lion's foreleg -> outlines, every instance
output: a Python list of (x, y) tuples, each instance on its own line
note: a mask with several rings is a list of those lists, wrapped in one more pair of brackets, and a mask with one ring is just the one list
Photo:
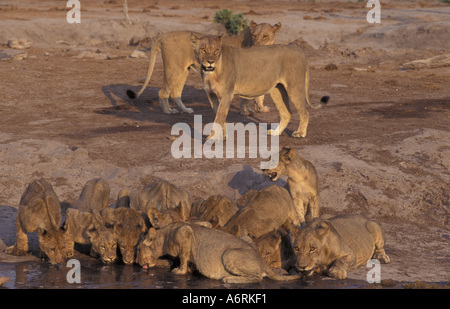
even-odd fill
[(231, 102), (233, 96), (232, 94), (230, 95), (226, 95), (224, 96), (220, 99), (214, 123), (220, 125), (222, 128), (222, 137), (218, 136), (216, 136), (216, 134), (215, 130), (213, 130), (207, 139), (213, 138), (213, 139), (217, 140), (221, 138), (224, 139), (226, 138), (226, 130), (225, 123), (229, 110)]
[(219, 100), (215, 93), (211, 92), (207, 92), (207, 96), (210, 103), (211, 107), (213, 110), (216, 115), (218, 110), (219, 104)]
[[(16, 223), (16, 244), (7, 248), (4, 253), (15, 255), (24, 255), (28, 252), (29, 248), (28, 243), (28, 239), (26, 231), (24, 231), (20, 222), (20, 218), (18, 217), (17, 216)], [(18, 215), (19, 217), (19, 212)]]
[(178, 248), (178, 256), (180, 260), (180, 264), (179, 268), (175, 268), (172, 272), (176, 274), (181, 275), (186, 274), (188, 269), (188, 263), (190, 259), (192, 250), (193, 237), (193, 233), (192, 229), (188, 226), (182, 226), (177, 232), (175, 238), (175, 244)]
[(312, 219), (319, 217), (320, 211), (319, 212), (320, 202), (320, 198), (317, 194), (317, 196), (313, 197), (310, 202), (309, 204), (311, 216)]
[(353, 267), (356, 263), (356, 256), (353, 252), (345, 255), (335, 260), (331, 267), (328, 269), (327, 274), (331, 277), (337, 279), (346, 279), (347, 277), (347, 270)]

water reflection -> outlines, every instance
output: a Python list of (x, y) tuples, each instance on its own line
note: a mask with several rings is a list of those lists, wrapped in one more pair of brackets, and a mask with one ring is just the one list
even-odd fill
[(54, 266), (44, 262), (0, 263), (0, 275), (10, 277), (10, 281), (2, 287), (15, 289), (32, 288), (59, 289), (57, 288), (72, 289), (82, 288), (97, 289), (105, 288), (122, 289), (136, 288), (145, 289), (222, 289), (231, 288), (274, 289), (332, 288), (353, 288), (372, 287), (366, 282), (355, 280), (334, 280), (318, 276), (310, 278), (305, 281), (301, 280), (293, 282), (277, 282), (266, 278), (260, 283), (256, 284), (236, 285), (224, 284), (217, 280), (208, 279), (198, 274), (189, 274), (182, 276), (173, 275), (167, 267), (156, 267), (149, 269), (144, 269), (140, 267), (120, 264), (105, 265), (96, 260), (81, 261), (80, 279), (81, 283), (68, 283), (67, 274), (72, 268), (59, 265)]

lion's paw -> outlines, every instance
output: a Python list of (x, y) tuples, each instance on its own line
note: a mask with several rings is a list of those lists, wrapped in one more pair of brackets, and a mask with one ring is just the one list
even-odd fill
[(164, 110), (162, 111), (166, 114), (177, 114), (179, 113), (177, 109), (174, 109), (170, 108), (166, 110)]
[(306, 133), (301, 133), (300, 131), (296, 131), (292, 133), (292, 137), (297, 138), (304, 138), (306, 135)]
[(257, 108), (257, 112), (259, 112), (266, 113), (270, 111), (270, 109), (266, 106), (262, 105), (264, 106), (258, 107)]
[(183, 271), (179, 268), (175, 268), (172, 270), (172, 274), (173, 273), (177, 275), (182, 275), (186, 274), (186, 271)]
[(378, 261), (382, 264), (386, 264), (390, 263), (390, 259), (389, 256), (384, 253), (379, 253), (381, 254), (374, 254), (373, 259), (379, 260)]
[(16, 245), (12, 245), (14, 246), (7, 247), (4, 252), (7, 254), (11, 255), (20, 256), (24, 256), (28, 253), (26, 251), (18, 249)]
[(273, 129), (267, 131), (267, 135), (271, 135), (275, 136), (280, 135), (280, 134), (279, 130), (275, 129), (277, 130), (271, 130)]
[(329, 276), (336, 279), (346, 279), (347, 277), (347, 272), (344, 268), (340, 267), (331, 267), (328, 271), (328, 276)]

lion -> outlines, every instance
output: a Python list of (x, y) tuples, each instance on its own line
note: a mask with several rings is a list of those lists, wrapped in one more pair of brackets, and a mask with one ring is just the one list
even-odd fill
[(150, 208), (147, 213), (150, 223), (154, 228), (158, 229), (175, 222), (185, 221), (181, 218), (180, 211), (179, 209), (166, 209), (161, 211), (155, 208)]
[(290, 241), (289, 236), (284, 228), (279, 228), (278, 230), (274, 230), (257, 238), (253, 240), (261, 256), (269, 266), (273, 269), (283, 269), (288, 271), (292, 268), (294, 263), (293, 258), (293, 253)]
[(191, 207), (190, 216), (191, 219), (195, 218), (200, 221), (210, 222), (213, 228), (217, 228), (219, 229), (223, 227), (239, 209), (234, 201), (230, 198), (225, 196), (219, 195), (210, 195), (206, 200), (194, 202)]
[(99, 259), (106, 264), (114, 262), (117, 256), (117, 245), (116, 236), (113, 229), (106, 227), (106, 223), (101, 216), (99, 211), (95, 209), (90, 212), (84, 212), (74, 208), (69, 208), (66, 213), (65, 223), (63, 225), (64, 231), (64, 242), (62, 251), (65, 258), (69, 258), (74, 255), (74, 243), (83, 244), (91, 244), (91, 250), (90, 255)]
[(263, 170), (263, 173), (269, 176), (271, 180), (275, 182), (281, 175), (287, 175), (288, 177), (287, 185), (292, 198), (297, 215), (300, 219), (301, 223), (305, 222), (305, 218), (308, 210), (311, 218), (313, 219), (319, 216), (320, 199), (319, 196), (319, 184), (318, 175), (313, 164), (300, 156), (296, 154), (295, 150), (290, 147), (283, 147), (279, 153), (279, 162), (276, 168)]
[(130, 265), (134, 263), (135, 259), (135, 249), (142, 234), (148, 229), (144, 219), (143, 213), (132, 208), (120, 207), (116, 209), (112, 208), (107, 208), (102, 211), (101, 214), (106, 226), (110, 226), (113, 228), (122, 258), (122, 260), (125, 264)]
[(32, 232), (37, 232), (40, 250), (43, 257), (48, 257), (50, 264), (57, 264), (63, 261), (62, 249), (63, 237), (63, 232), (60, 228), (61, 218), (61, 209), (60, 202), (51, 184), (45, 179), (31, 181), (21, 198), (17, 213), (16, 222), (16, 243), (12, 246), (6, 248), (5, 253), (15, 255), (25, 255), (29, 251), (28, 238), (27, 233)]
[(260, 282), (266, 276), (274, 280), (292, 280), (300, 278), (300, 275), (288, 276), (282, 276), (275, 274), (263, 260), (256, 249), (251, 244), (228, 233), (215, 229), (209, 228), (195, 224), (185, 223), (175, 223), (158, 230), (151, 228), (138, 246), (137, 255), (137, 262), (144, 268), (153, 267), (159, 257), (166, 255), (180, 259), (180, 265), (172, 270), (173, 274), (182, 275), (188, 272), (188, 262), (193, 263), (198, 271), (205, 276), (212, 279), (220, 280), (224, 283), (247, 283)]
[(315, 219), (299, 230), (295, 228), (290, 229), (291, 239), (293, 249), (296, 260), (295, 266), (302, 274), (309, 275), (314, 272), (319, 273), (324, 273), (330, 277), (337, 279), (343, 279), (347, 278), (347, 271), (365, 264), (371, 259), (376, 259), (383, 263), (389, 263), (390, 260), (384, 249), (384, 238), (380, 226), (376, 223), (366, 219), (360, 215), (339, 215), (332, 217)]
[(179, 209), (182, 221), (188, 221), (191, 207), (191, 195), (186, 189), (177, 187), (177, 186), (167, 181), (161, 180), (153, 183), (145, 188), (131, 191), (129, 198), (131, 208), (135, 209), (147, 214), (150, 208), (155, 208), (161, 211), (168, 209)]
[(285, 224), (288, 219), (297, 224), (300, 224), (300, 218), (297, 217), (294, 207), (292, 199), (289, 193), (284, 187), (273, 185), (261, 190), (250, 199), (245, 206), (235, 213), (222, 229), (224, 231), (239, 237), (244, 236), (249, 236), (252, 238), (257, 238), (265, 234), (277, 229)]
[(269, 93), (280, 115), (280, 121), (278, 126), (269, 130), (267, 134), (279, 135), (285, 130), (291, 118), (289, 100), (292, 102), (300, 118), (300, 123), (298, 129), (292, 133), (292, 137), (305, 137), (309, 120), (309, 114), (305, 105), (305, 99), (313, 109), (322, 108), (328, 101), (330, 97), (323, 97), (320, 103), (314, 105), (310, 103), (308, 91), (309, 83), (309, 72), (305, 55), (298, 47), (291, 45), (258, 46), (242, 49), (232, 47), (222, 43), (222, 36), (201, 36), (192, 32), (191, 39), (195, 57), (201, 67), (201, 74), (205, 91), (216, 114), (213, 129), (208, 138), (224, 139), (226, 135), (225, 121), (234, 95), (244, 99), (253, 99), (262, 95)]
[[(188, 31), (175, 31), (163, 34), (156, 38), (150, 51), (148, 72), (143, 86), (137, 94), (131, 90), (127, 90), (127, 96), (132, 99), (138, 98), (146, 88), (150, 81), (154, 67), (157, 54), (160, 50), (162, 55), (164, 70), (164, 83), (159, 92), (159, 98), (161, 107), (164, 113), (169, 114), (174, 114), (180, 112), (176, 109), (172, 109), (169, 104), (169, 96), (171, 96), (180, 111), (186, 113), (193, 113), (193, 109), (185, 107), (181, 99), (182, 90), (190, 70), (192, 68), (200, 73), (200, 65), (194, 56), (190, 38), (192, 32)], [(251, 21), (249, 30), (245, 31), (241, 36), (235, 37), (230, 37), (228, 42), (236, 47), (243, 47), (255, 45), (262, 45), (273, 44), (276, 33), (281, 27), (281, 22), (273, 26), (265, 23), (259, 24)], [(263, 96), (262, 99), (258, 99), (258, 110), (265, 111), (269, 111), (263, 104)], [(196, 33), (198, 36), (203, 34)]]
[(108, 207), (109, 200), (110, 194), (110, 187), (106, 180), (102, 178), (96, 178), (88, 181), (83, 188), (79, 198), (72, 207), (81, 211), (88, 212), (94, 209), (101, 210)]

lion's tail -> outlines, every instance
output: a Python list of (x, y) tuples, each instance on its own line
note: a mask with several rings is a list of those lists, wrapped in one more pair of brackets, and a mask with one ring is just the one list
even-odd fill
[(322, 97), (320, 103), (319, 103), (315, 105), (311, 104), (310, 100), (309, 99), (309, 70), (307, 67), (306, 71), (305, 82), (305, 92), (306, 100), (310, 107), (314, 109), (319, 109), (325, 106), (329, 101), (330, 97), (328, 96), (326, 96)]
[(302, 276), (301, 274), (295, 275), (282, 275), (276, 274), (273, 270), (269, 269), (265, 271), (267, 276), (268, 277), (273, 280), (278, 281), (282, 281), (297, 280), (302, 278)]
[(147, 86), (149, 84), (154, 67), (157, 53), (160, 49), (161, 42), (164, 35), (160, 35), (152, 45), (151, 51), (150, 52), (150, 56), (149, 65), (146, 78), (144, 84), (140, 90), (137, 94), (133, 91), (130, 89), (126, 91), (128, 97), (132, 99), (138, 98), (140, 96)]

